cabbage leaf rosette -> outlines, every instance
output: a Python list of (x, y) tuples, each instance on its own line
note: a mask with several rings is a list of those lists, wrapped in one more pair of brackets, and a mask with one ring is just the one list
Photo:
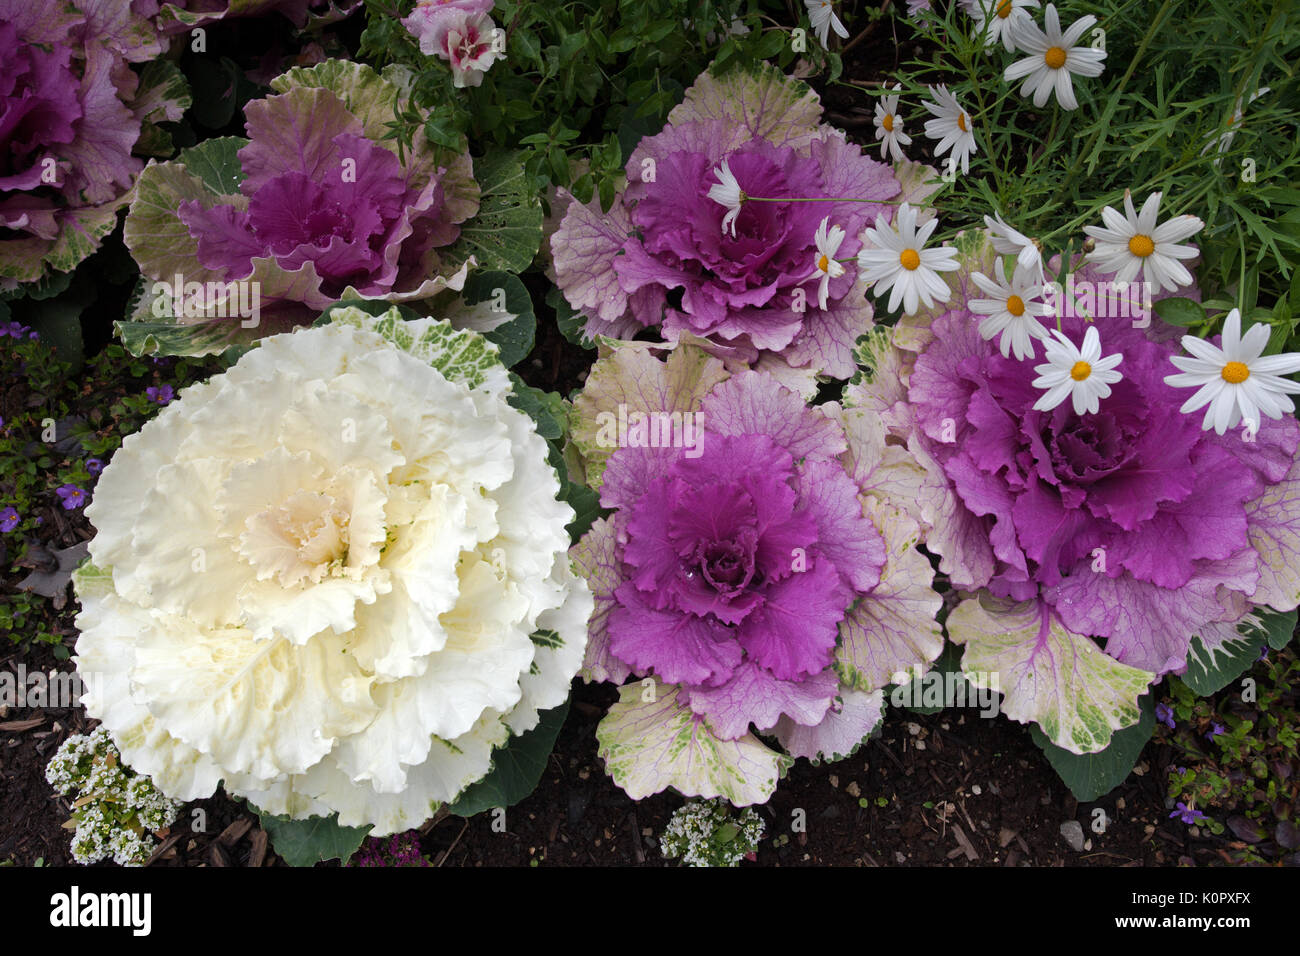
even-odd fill
[[(1257, 433), (1204, 431), (1201, 416), (1181, 412), (1187, 393), (1164, 382), (1179, 351), (1178, 331), (1141, 307), (1136, 283), (1120, 294), (1096, 268), (1075, 262), (1056, 314), (1043, 320), (1078, 344), (1094, 328), (1107, 354), (1122, 353), (1122, 376), (1093, 414), (1078, 415), (1068, 400), (1047, 411), (1033, 408), (1044, 392), (1033, 386), (1035, 358), (1004, 357), (965, 303), (982, 295), (970, 276), (994, 274), (995, 253), (983, 232), (958, 236), (963, 266), (951, 276), (956, 306), (904, 318), (890, 336), (873, 335), (864, 346), (862, 362), (873, 370), (870, 380), (847, 389), (845, 403), (882, 418), (891, 441), (912, 451), (928, 475), (916, 498), (927, 544), (954, 588), (969, 594), (946, 619), (948, 634), (963, 649), (962, 670), (978, 686), (998, 674), (1004, 715), (1023, 723), (1036, 723), (1050, 742), (1077, 755), (1106, 749), (1115, 731), (1139, 722), (1141, 695), (1164, 674), (1219, 667), (1240, 649), (1263, 616), (1300, 605), (1300, 425), (1294, 418), (1264, 419)], [(1048, 264), (1052, 275), (1060, 274), (1060, 260)]]
[(926, 672), (943, 647), (931, 566), (916, 547), (920, 529), (906, 502), (925, 474), (904, 448), (887, 446), (878, 418), (830, 404), (813, 407), (767, 372), (745, 370), (729, 376), (722, 362), (694, 343), (682, 342), (661, 362), (645, 344), (602, 341), (603, 353), (574, 404), (572, 435), (590, 483), (612, 514), (598, 520), (571, 552), (596, 597), (583, 677), (622, 684), (620, 696), (598, 728), (599, 751), (614, 781), (636, 800), (671, 787), (687, 796), (724, 797), (737, 806), (765, 802), (796, 756), (831, 761), (853, 753), (883, 716), (883, 688), (901, 675)]
[(129, 321), (118, 324), (125, 344), (137, 353), (156, 349), (187, 354), (214, 352), (306, 324), (336, 301), (365, 298), (400, 303), (421, 303), (448, 289), (461, 290), (474, 257), (448, 254), (463, 224), (479, 211), (480, 190), (468, 151), (434, 147), (421, 136), (404, 150), (389, 134), (408, 78), (395, 69), (381, 75), (362, 63), (328, 60), (310, 67), (296, 67), (271, 81), (272, 94), (244, 108), (247, 138), (221, 137), (182, 152), (175, 161), (150, 164), (143, 172), (124, 227), (124, 238), (145, 278)]
[[(819, 98), (807, 85), (764, 63), (753, 70), (701, 75), (670, 114), (664, 131), (642, 139), (626, 163), (628, 185), (605, 213), (596, 199), (583, 205), (561, 190), (558, 197), (565, 213), (550, 241), (556, 282), (570, 305), (586, 317), (585, 334), (629, 339), (643, 328), (660, 328), (669, 341), (688, 334), (707, 339), (709, 349), (735, 368), (762, 362), (791, 383), (821, 375), (845, 379), (854, 373), (853, 345), (872, 325), (873, 312), (855, 260), (863, 230), (880, 216), (892, 221), (895, 202), (927, 194), (925, 166), (908, 162), (893, 168), (870, 158), (822, 120)], [(828, 281), (824, 303), (815, 279), (826, 270), (816, 239), (824, 218), (844, 233), (834, 255), (844, 268)], [(722, 178), (733, 182), (732, 206), (714, 198)]]
[(123, 445), (103, 472), (87, 514), (97, 531), (75, 583), (81, 604), (76, 664), (94, 690), (84, 699), (88, 714), (107, 725), (126, 762), (174, 799), (210, 796), (219, 783), (265, 812), (299, 818), (336, 814), (342, 826), (373, 825), (376, 836), (414, 827), (491, 770), (495, 748), (537, 725), (540, 711), (562, 704), (582, 660), (592, 597), (567, 557), (572, 509), (555, 498), (561, 486), (531, 419), (507, 403), (510, 381), (487, 340), (434, 319), (403, 321), (395, 309), (379, 318), (343, 307), (324, 325), (269, 337), (226, 372), (187, 389)]

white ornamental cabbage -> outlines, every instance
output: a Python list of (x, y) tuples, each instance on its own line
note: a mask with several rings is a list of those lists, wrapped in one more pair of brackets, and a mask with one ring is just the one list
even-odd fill
[(494, 748), (538, 724), (539, 711), (562, 704), (582, 661), (593, 598), (566, 558), (573, 510), (556, 498), (560, 485), (531, 419), (508, 404), (510, 381), (487, 340), (433, 319), (404, 322), (395, 311), (379, 319), (345, 308), (327, 325), (269, 337), (226, 372), (187, 389), (122, 447), (102, 474), (87, 514), (97, 530), (87, 563), (76, 575), (80, 612), (76, 664), (94, 690), (84, 700), (88, 713), (107, 725), (126, 762), (174, 799), (210, 796), (219, 784), (267, 812), (300, 818), (337, 812), (342, 825), (374, 824), (376, 836), (411, 828), (490, 771)]

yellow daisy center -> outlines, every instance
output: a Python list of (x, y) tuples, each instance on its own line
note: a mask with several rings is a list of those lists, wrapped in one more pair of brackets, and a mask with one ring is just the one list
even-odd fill
[(1076, 381), (1082, 381), (1088, 378), (1091, 373), (1091, 368), (1090, 364), (1081, 360), (1075, 362), (1071, 369), (1070, 374), (1071, 378)]
[(892, 132), (894, 127), (894, 120), (892, 114), (886, 114), (882, 120), (882, 127), (888, 132)]
[(1023, 315), (1025, 311), (1025, 306), (1022, 298), (1017, 295), (1012, 294), (1007, 298), (1006, 305), (1007, 311), (1014, 316), (1018, 317)]
[(817, 259), (817, 266), (820, 271), (827, 272), (829, 267), (829, 260), (827, 255), (823, 254)]
[(1138, 234), (1131, 237), (1128, 243), (1129, 250), (1133, 255), (1144, 258), (1150, 256), (1154, 251), (1154, 241), (1147, 235)]
[(1231, 384), (1239, 384), (1245, 381), (1250, 375), (1250, 369), (1243, 363), (1235, 361), (1227, 362), (1221, 371), (1221, 376), (1223, 380)]
[(900, 262), (902, 266), (910, 271), (918, 268), (920, 264), (920, 257), (917, 251), (909, 248), (902, 251), (900, 255)]
[(1004, 19), (1010, 16), (1013, 8), (1012, 0), (1002, 0), (997, 9), (996, 14), (999, 18)]
[(957, 119), (957, 124), (963, 132), (969, 132), (969, 129), (966, 114), (960, 113)]
[(1045, 62), (1050, 69), (1060, 69), (1065, 65), (1067, 58), (1067, 54), (1065, 50), (1058, 46), (1053, 46), (1048, 49), (1044, 55)]

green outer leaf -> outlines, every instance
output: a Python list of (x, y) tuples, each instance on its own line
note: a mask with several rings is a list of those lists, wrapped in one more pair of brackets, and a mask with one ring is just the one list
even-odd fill
[(1264, 633), (1269, 647), (1274, 650), (1280, 650), (1292, 640), (1295, 634), (1299, 615), (1296, 609), (1285, 612), (1270, 611), (1258, 615), (1261, 620), (1260, 630)]
[(337, 821), (337, 814), (326, 817), (311, 817), (304, 820), (295, 820), (285, 816), (269, 815), (252, 806), (258, 814), (261, 826), (267, 832), (276, 853), (293, 867), (309, 867), (318, 862), (334, 859), (346, 863), (357, 850), (372, 827), (340, 827)]
[(571, 307), (558, 288), (552, 287), (546, 295), (546, 301), (555, 311), (557, 325), (564, 338), (571, 343), (585, 349), (594, 350), (597, 345), (584, 335), (584, 330), (587, 319), (581, 312)]
[[(926, 674), (936, 674), (944, 679), (944, 687), (947, 687), (947, 675), (953, 673), (960, 675), (964, 688), (965, 700), (969, 701), (977, 699), (978, 690), (965, 680), (960, 664), (961, 651), (953, 643), (945, 643), (944, 649)], [(908, 710), (923, 715), (932, 715), (943, 710), (945, 705), (933, 706), (926, 706), (919, 702), (923, 700), (925, 685), (920, 676), (913, 679), (903, 698), (915, 703), (902, 705)], [(897, 685), (889, 685), (884, 692), (886, 702), (893, 701)]]
[(235, 195), (244, 176), (237, 154), (238, 150), (247, 144), (247, 140), (239, 137), (221, 137), (207, 140), (197, 146), (181, 151), (176, 161), (183, 164), (190, 173), (200, 179), (207, 188), (218, 195)]
[(1121, 783), (1133, 768), (1152, 733), (1155, 723), (1153, 697), (1147, 693), (1138, 701), (1141, 714), (1137, 724), (1115, 731), (1108, 746), (1099, 752), (1082, 755), (1076, 755), (1051, 743), (1036, 725), (1031, 725), (1030, 732), (1035, 744), (1042, 749), (1050, 764), (1080, 802), (1094, 801), (1108, 793)]
[(529, 796), (537, 786), (569, 709), (569, 700), (560, 706), (542, 712), (537, 727), (513, 738), (494, 753), (492, 769), (487, 776), (466, 788), (448, 808), (451, 813), (467, 818), (490, 808), (511, 806)]
[(505, 310), (515, 317), (482, 335), (499, 346), (501, 363), (508, 368), (519, 362), (531, 352), (534, 344), (537, 321), (531, 298), (525, 286), (518, 276), (503, 271), (475, 271), (466, 281), (461, 296), (465, 304), (472, 306), (493, 300), (496, 289), (504, 289)]
[(1207, 317), (1204, 307), (1199, 303), (1191, 299), (1179, 297), (1171, 297), (1154, 302), (1153, 308), (1157, 315), (1168, 324), (1181, 327), (1191, 327), (1205, 322)]
[(508, 400), (511, 405), (528, 415), (534, 420), (539, 435), (549, 441), (563, 437), (567, 410), (562, 397), (555, 393), (543, 391), (527, 385), (514, 372), (510, 373), (512, 385), (512, 394)]
[(1221, 690), (1251, 668), (1258, 659), (1265, 640), (1263, 632), (1242, 630), (1237, 640), (1226, 641), (1212, 656), (1199, 636), (1192, 637), (1187, 658), (1187, 670), (1179, 677), (1199, 696), (1207, 696)]
[(502, 153), (491, 153), (474, 162), (474, 174), (481, 188), (479, 213), (461, 226), (461, 235), (454, 244), (439, 252), (444, 263), (459, 265), (473, 256), (481, 269), (521, 273), (529, 267), (541, 244), (543, 216), (540, 200), (523, 166), (520, 152)]

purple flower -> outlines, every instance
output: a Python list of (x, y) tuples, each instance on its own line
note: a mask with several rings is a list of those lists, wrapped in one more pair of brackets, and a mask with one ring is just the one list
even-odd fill
[(1181, 817), (1182, 822), (1189, 825), (1198, 824), (1207, 818), (1201, 811), (1188, 807), (1184, 801), (1178, 801), (1176, 805), (1177, 808), (1169, 814), (1170, 818)]
[(17, 511), (13, 506), (7, 506), (2, 510), (0, 510), (0, 532), (8, 533), (15, 529), (20, 522), (21, 517)]
[[(626, 163), (629, 185), (605, 215), (597, 203), (570, 202), (552, 242), (557, 283), (571, 305), (587, 317), (586, 333), (628, 338), (643, 328), (661, 327), (667, 339), (687, 333), (710, 340), (720, 357), (752, 363), (763, 353), (778, 353), (785, 363), (839, 378), (854, 373), (853, 344), (872, 325), (872, 310), (859, 283), (855, 260), (863, 230), (879, 214), (891, 220), (894, 207), (877, 203), (900, 196), (901, 184), (892, 171), (822, 124), (817, 95), (772, 69), (752, 74), (739, 71), (718, 79), (704, 73), (694, 84), (662, 133), (643, 139)], [(847, 234), (834, 255), (845, 264), (843, 273), (829, 280), (827, 309), (818, 308), (816, 233), (824, 218)], [(720, 187), (731, 205), (709, 195)], [(861, 202), (834, 201), (844, 197), (860, 198)]]
[(0, 335), (10, 336), (16, 339), (21, 339), (30, 330), (15, 320), (0, 326)]
[(1226, 730), (1224, 726), (1216, 721), (1212, 722), (1211, 730), (1205, 734), (1207, 740), (1213, 741), (1218, 736), (1224, 734)]
[(7, 279), (32, 282), (48, 272), (72, 270), (110, 232), (143, 164), (131, 151), (142, 134), (142, 118), (179, 120), (183, 108), (158, 85), (144, 85), (130, 64), (157, 59), (163, 51), (149, 14), (158, 10), (153, 0), (122, 0), (109, 4), (91, 0), (54, 4), (31, 3), (27, 0), (0, 0), (0, 152), (5, 158), (0, 168), (0, 253)]
[(1176, 728), (1172, 709), (1168, 704), (1161, 703), (1156, 705), (1155, 712), (1157, 720), (1164, 724), (1171, 730)]
[(96, 476), (100, 474), (104, 467), (104, 463), (100, 459), (92, 457), (86, 460), (85, 465), (88, 472), (91, 476)]
[(167, 405), (174, 397), (174, 391), (171, 385), (165, 384), (157, 387), (151, 386), (146, 389), (146, 394), (149, 399), (161, 405)]
[(83, 506), (87, 497), (85, 490), (71, 484), (65, 484), (56, 489), (56, 494), (60, 497), (62, 506), (66, 510), (75, 510)]
[[(142, 189), (157, 189), (175, 212), (169, 242), (161, 242), (154, 227), (140, 225), (141, 211), (133, 209), (124, 228), (128, 243), (145, 276), (170, 289), (138, 307), (137, 319), (152, 313), (171, 317), (182, 305), (188, 324), (209, 316), (229, 330), (231, 314), (257, 311), (258, 323), (249, 336), (269, 335), (308, 321), (344, 295), (399, 301), (423, 301), (448, 288), (459, 289), (468, 270), (465, 254), (443, 260), (447, 248), (460, 237), (460, 225), (479, 210), (470, 154), (437, 147), (422, 138), (403, 152), (377, 134), (392, 117), (392, 104), (401, 94), (397, 87), (360, 63), (330, 60), (312, 67), (295, 69), (271, 81), (276, 94), (249, 103), (244, 110), (248, 143), (237, 152), (242, 175), (237, 197), (218, 194), (176, 162), (152, 166), (141, 175)], [(236, 285), (237, 296), (219, 290), (178, 294), (173, 275), (185, 261), (194, 273)]]
[[(1123, 308), (1066, 309), (1060, 328), (1077, 345), (1088, 325), (1098, 330), (1106, 353), (1123, 353), (1122, 378), (1094, 415), (1076, 415), (1068, 401), (1049, 411), (1035, 411), (1034, 360), (1006, 358), (979, 334), (979, 317), (959, 305), (932, 318), (901, 405), (888, 412), (909, 419), (896, 435), (919, 444), (934, 460), (933, 475), (947, 485), (927, 507), (941, 516), (927, 543), (951, 566), (953, 585), (1018, 601), (1039, 600), (1070, 633), (1104, 640), (1105, 653), (1125, 664), (1156, 674), (1182, 671), (1193, 634), (1216, 644), (1236, 637), (1238, 623), (1256, 603), (1292, 608), (1291, 570), (1278, 579), (1269, 552), (1300, 529), (1284, 489), (1300, 481), (1300, 425), (1292, 416), (1266, 420), (1252, 440), (1202, 430), (1199, 418), (1179, 412), (1184, 396), (1164, 381), (1178, 348), (1176, 331), (1153, 318), (1145, 329)], [(1097, 288), (1109, 278), (1085, 267), (1073, 274), (1079, 288)], [(959, 303), (966, 301), (970, 267), (957, 274)], [(1075, 313), (1098, 312), (1091, 324)]]

